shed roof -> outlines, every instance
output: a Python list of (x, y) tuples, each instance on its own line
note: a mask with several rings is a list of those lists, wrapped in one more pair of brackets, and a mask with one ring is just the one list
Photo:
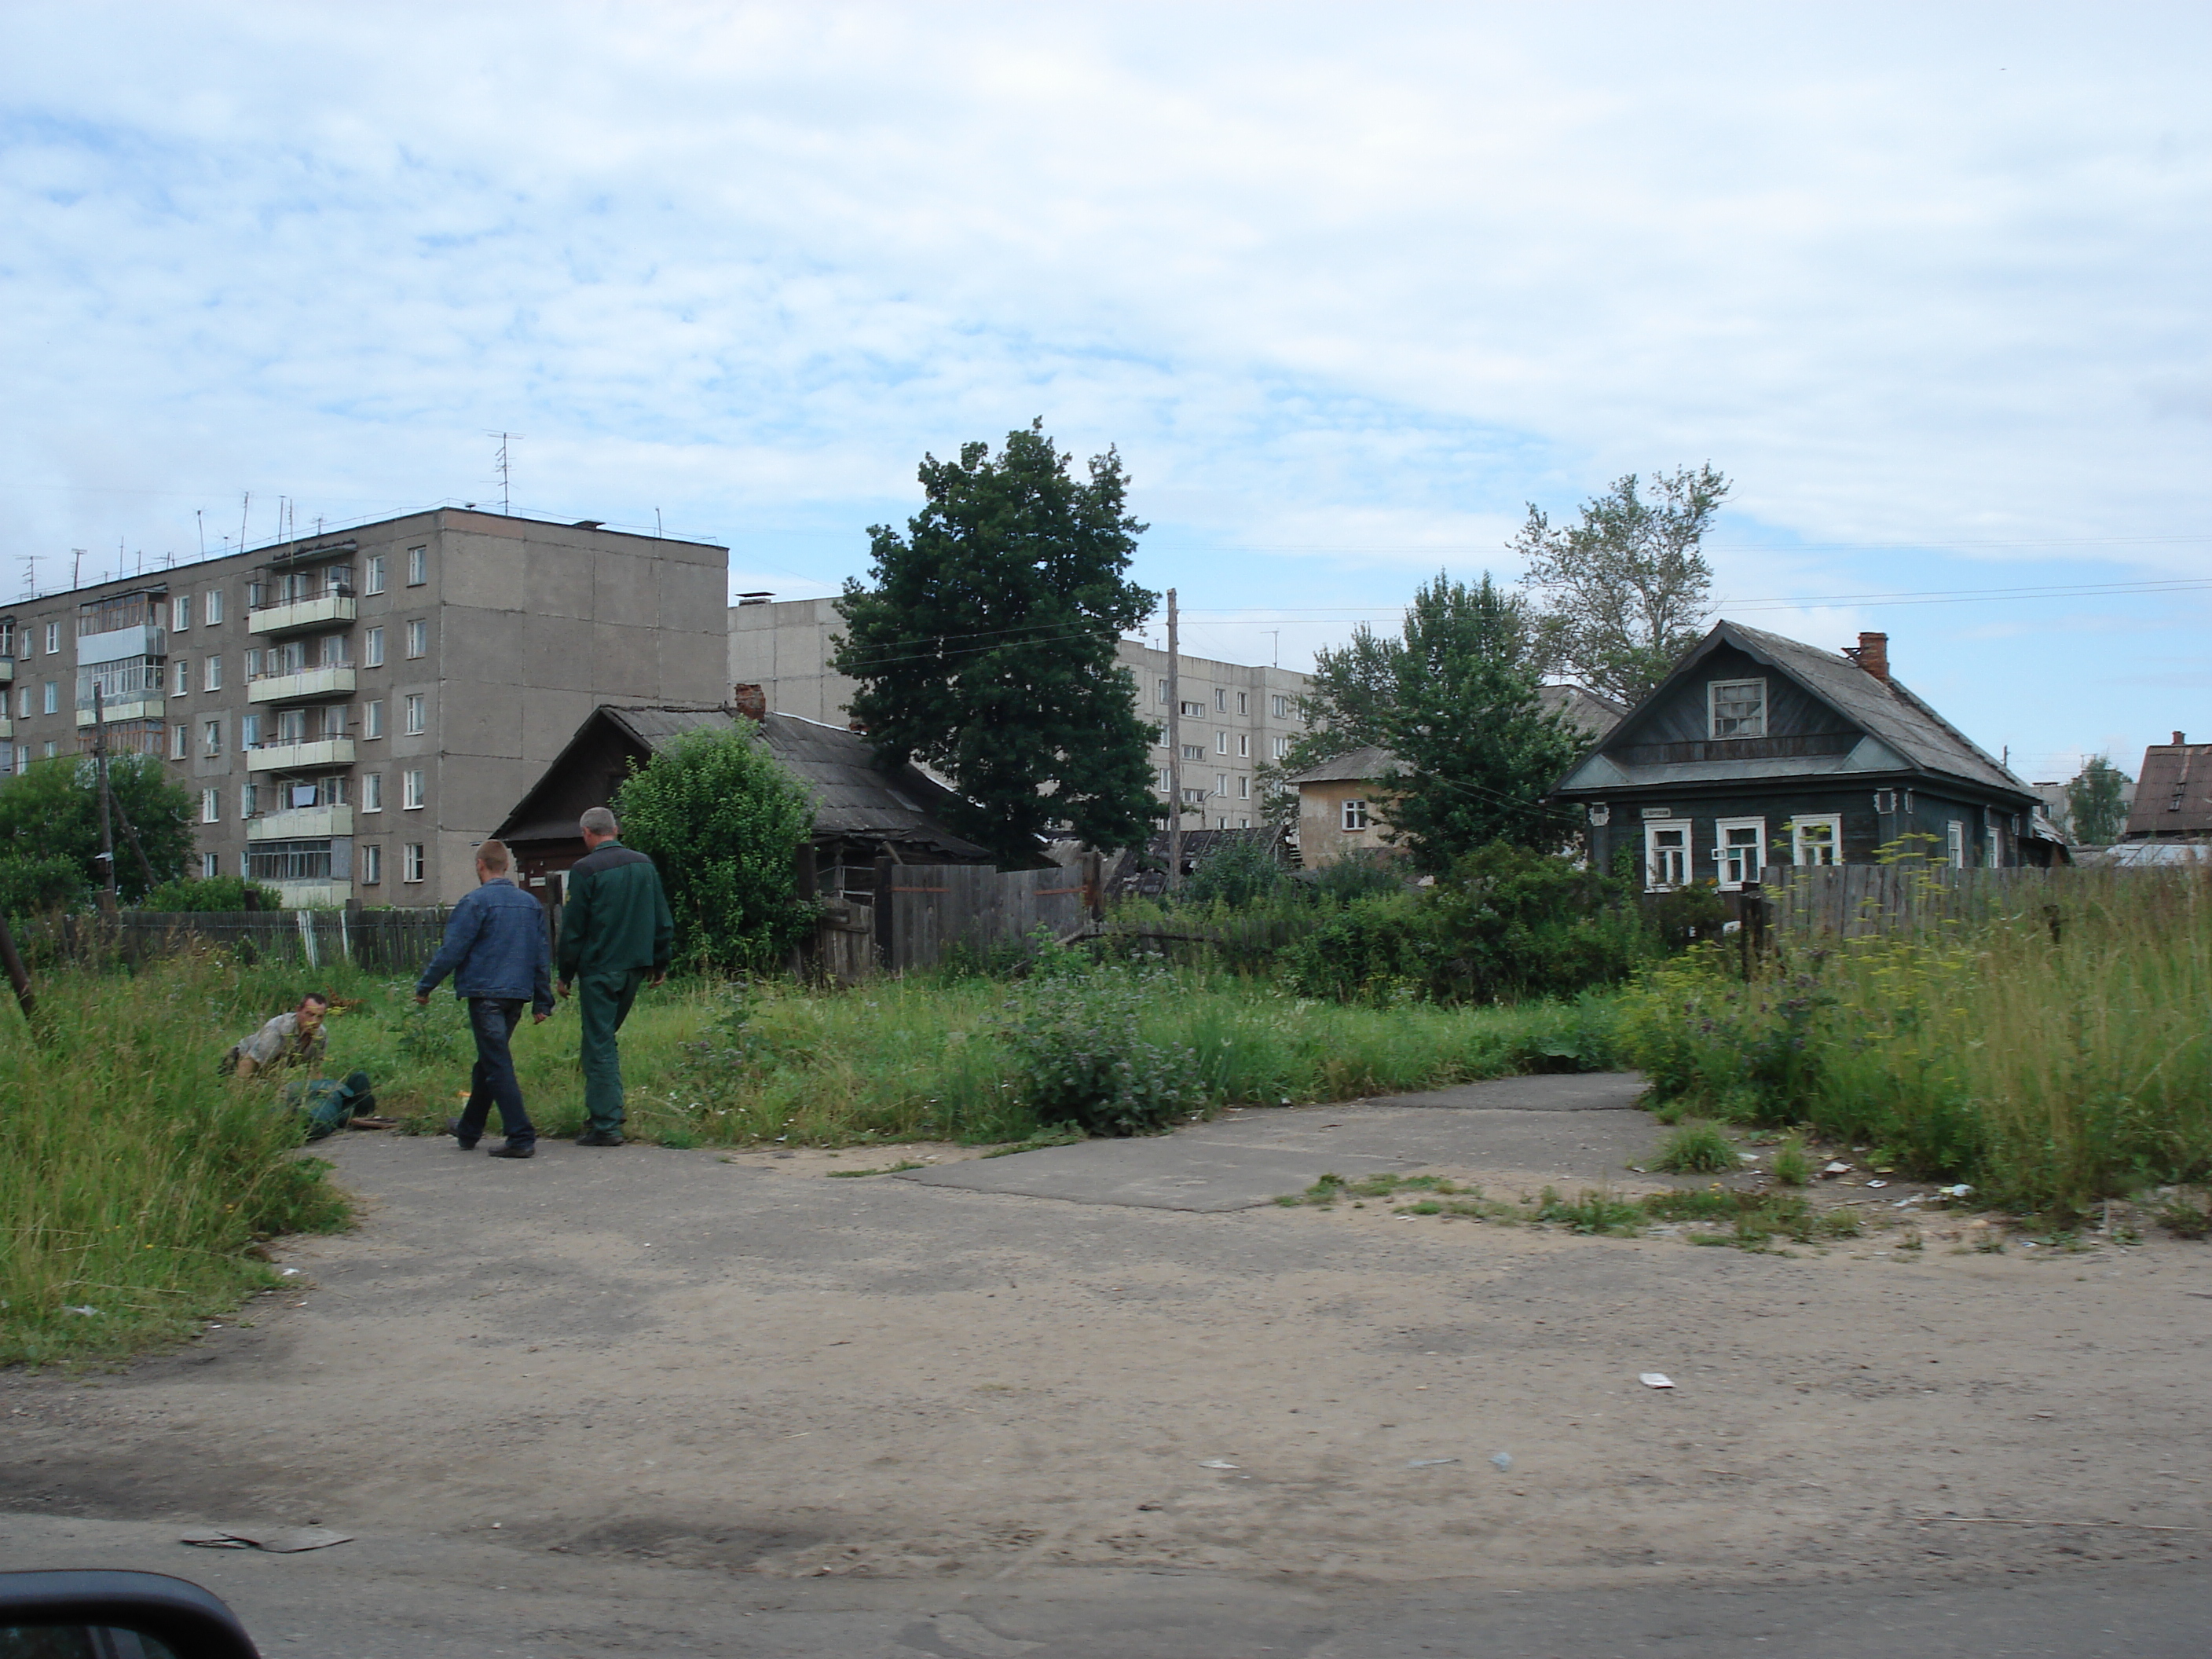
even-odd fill
[(2146, 748), (2124, 835), (2129, 841), (2185, 839), (2202, 839), (2212, 835), (2212, 744), (2175, 743)]

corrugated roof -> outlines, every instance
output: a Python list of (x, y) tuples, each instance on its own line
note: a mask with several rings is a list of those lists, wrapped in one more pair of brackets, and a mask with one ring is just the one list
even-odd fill
[(2145, 752), (2124, 835), (2130, 840), (2202, 837), (2212, 833), (2212, 744), (2182, 744), (2148, 746)]

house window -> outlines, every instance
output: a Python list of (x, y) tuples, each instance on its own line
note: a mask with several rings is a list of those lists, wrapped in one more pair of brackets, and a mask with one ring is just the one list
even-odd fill
[(247, 714), (241, 716), (241, 727), (240, 742), (242, 750), (253, 750), (261, 747), (262, 717), (257, 714)]
[(222, 659), (218, 655), (204, 659), (203, 672), (203, 690), (208, 692), (216, 692), (222, 689), (223, 681)]
[(367, 701), (363, 706), (363, 723), (362, 734), (365, 738), (379, 738), (384, 735), (384, 703), (381, 699)]
[(1985, 863), (1990, 868), (2000, 867), (2002, 864), (2002, 831), (1995, 826), (1986, 830), (1986, 845)]
[(1226, 798), (1229, 793), (1230, 777), (1225, 774), (1217, 774), (1213, 793), (1216, 797)]
[(385, 662), (385, 629), (380, 626), (366, 629), (364, 638), (364, 665), (370, 668), (382, 667)]
[(58, 713), (59, 696), (59, 682), (52, 680), (43, 683), (42, 714), (52, 715)]
[(1947, 859), (1953, 868), (1963, 868), (1966, 865), (1966, 826), (1963, 822), (1954, 820), (1947, 823)]
[(262, 678), (264, 658), (264, 651), (258, 647), (247, 649), (245, 653), (245, 674), (247, 681)]
[(1248, 817), (1240, 817), (1237, 821), (1237, 827), (1241, 829), (1249, 829), (1252, 827), (1251, 819)]
[(1241, 715), (1249, 714), (1249, 693), (1240, 690), (1237, 695), (1237, 712)]
[(382, 776), (380, 773), (371, 772), (364, 775), (362, 781), (362, 811), (367, 812), (380, 812), (383, 810), (382, 792)]
[(189, 727), (180, 721), (172, 727), (170, 759), (180, 762), (189, 757)]
[(1250, 755), (1250, 738), (1249, 733), (1240, 733), (1237, 738), (1237, 756), (1249, 758)]
[(223, 596), (222, 590), (209, 590), (204, 596), (204, 621), (208, 626), (220, 625), (223, 619)]
[(379, 554), (368, 556), (364, 562), (364, 592), (368, 594), (380, 594), (385, 592), (386, 562), (385, 555)]
[(241, 784), (240, 790), (240, 813), (242, 820), (250, 820), (258, 814), (259, 786), (250, 781)]
[(220, 875), (219, 854), (210, 852), (201, 854), (201, 878), (205, 880), (213, 880)]
[(410, 694), (404, 699), (404, 730), (406, 735), (420, 735), (425, 732), (425, 696), (422, 694)]
[(45, 740), (42, 745), (42, 756), (46, 758), (56, 758), (58, 752), (58, 745), (57, 741), (52, 739)]
[(375, 885), (380, 884), (381, 877), (382, 849), (380, 845), (368, 844), (362, 848), (362, 879), (364, 885)]
[(1240, 799), (1250, 799), (1250, 778), (1244, 775), (1238, 775), (1237, 781), (1237, 793)]
[(1158, 771), (1156, 787), (1159, 792), (1165, 793), (1172, 788), (1171, 773), (1166, 769), (1161, 769)]
[(1287, 737), (1277, 735), (1271, 739), (1271, 753), (1273, 760), (1280, 761), (1286, 758), (1291, 741)]
[(1766, 733), (1765, 681), (1760, 679), (1709, 683), (1710, 735), (1716, 739), (1764, 737)]
[(1203, 745), (1187, 744), (1181, 746), (1181, 755), (1182, 759), (1194, 761), (1204, 758)]
[(1719, 819), (1715, 825), (1715, 854), (1719, 868), (1719, 887), (1724, 890), (1736, 890), (1761, 880), (1765, 821), (1762, 818)]
[(1271, 710), (1273, 717), (1279, 719), (1287, 718), (1290, 714), (1290, 698), (1284, 695), (1275, 695), (1271, 697)]
[(179, 632), (189, 630), (191, 625), (192, 608), (191, 596), (180, 595), (173, 599), (171, 605), (171, 625), (173, 629)]
[(1367, 802), (1363, 799), (1347, 799), (1341, 804), (1341, 829), (1346, 833), (1355, 833), (1366, 830), (1370, 825)]
[(215, 823), (220, 822), (220, 789), (216, 787), (206, 787), (202, 791), (201, 819), (202, 823)]
[(1828, 866), (1838, 863), (1840, 836), (1840, 817), (1832, 816), (1795, 818), (1790, 824), (1792, 864), (1802, 867)]
[(60, 623), (50, 622), (45, 624), (43, 650), (49, 655), (59, 653), (60, 647)]
[(189, 665), (187, 661), (180, 659), (174, 664), (174, 694), (180, 696), (187, 695), (190, 690), (189, 675)]
[[(31, 716), (33, 695), (31, 689), (27, 685), (19, 690), (17, 696), (17, 718), (27, 719)], [(5, 701), (4, 694), (0, 694), (0, 707), (4, 707)]]
[(1178, 705), (1180, 715), (1186, 718), (1202, 717), (1206, 712), (1203, 702), (1189, 700), (1182, 700)]
[(409, 843), (403, 846), (402, 879), (406, 882), (419, 883), (424, 879), (424, 846), (421, 843)]
[(1162, 704), (1169, 702), (1169, 680), (1162, 677), (1157, 682), (1157, 701)]
[(407, 554), (408, 571), (407, 581), (409, 586), (422, 586), (427, 580), (427, 546), (417, 546), (409, 550)]
[(1216, 737), (1215, 753), (1221, 755), (1228, 754), (1229, 733), (1224, 730), (1217, 732)]
[(1228, 706), (1228, 693), (1226, 688), (1218, 688), (1214, 691), (1215, 707), (1217, 712), (1226, 712)]
[(406, 625), (406, 654), (410, 659), (426, 655), (428, 627), (426, 619), (410, 620)]
[(1669, 824), (1655, 823), (1645, 824), (1647, 890), (1665, 891), (1685, 885), (1688, 878), (1689, 854), (1689, 826), (1686, 823)]
[(207, 757), (216, 757), (222, 753), (222, 723), (219, 718), (204, 721), (202, 727), (202, 753)]
[(403, 810), (414, 811), (422, 809), (425, 804), (425, 771), (418, 769), (410, 769), (403, 773)]

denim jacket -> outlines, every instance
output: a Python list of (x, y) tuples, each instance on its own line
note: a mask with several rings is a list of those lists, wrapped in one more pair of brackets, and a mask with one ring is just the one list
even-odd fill
[(481, 884), (459, 902), (448, 921), (441, 949), (417, 981), (417, 994), (427, 994), (450, 973), (459, 997), (532, 1001), (535, 1012), (550, 1012), (554, 1006), (550, 978), (550, 950), (544, 908), (504, 877)]

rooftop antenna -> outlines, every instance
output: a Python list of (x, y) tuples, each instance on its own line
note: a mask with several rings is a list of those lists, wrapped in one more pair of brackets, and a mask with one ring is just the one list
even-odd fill
[(1279, 629), (1269, 630), (1271, 639), (1273, 642), (1273, 665), (1279, 669)]
[(82, 586), (81, 576), (82, 560), (87, 556), (87, 550), (80, 548), (72, 548), (72, 571), (71, 587), (72, 591)]
[(204, 560), (207, 557), (204, 536), (204, 510), (196, 508), (196, 526), (198, 533), (200, 559)]
[(655, 538), (656, 541), (662, 538), (662, 520), (661, 509), (656, 506), (655, 512), (655, 520), (656, 525)]
[(247, 491), (243, 493), (241, 510), (241, 529), (238, 544), (241, 551), (246, 546), (248, 516), (250, 508), (251, 493)]
[(495, 436), (500, 441), (495, 458), (495, 467), (501, 490), (501, 514), (511, 515), (511, 441), (525, 434), (514, 434), (504, 430), (487, 434)]
[(36, 556), (25, 556), (24, 560), (24, 597), (27, 600), (36, 597)]

